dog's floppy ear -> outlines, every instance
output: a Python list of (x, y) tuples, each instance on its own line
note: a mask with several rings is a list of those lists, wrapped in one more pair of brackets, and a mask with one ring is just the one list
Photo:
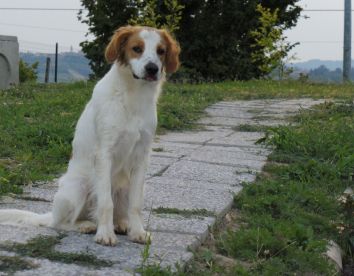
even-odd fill
[(163, 37), (166, 42), (167, 47), (165, 64), (166, 72), (169, 73), (173, 73), (177, 71), (179, 67), (180, 63), (179, 61), (180, 47), (178, 43), (166, 30), (162, 30), (161, 32)]
[(126, 63), (124, 51), (124, 48), (126, 44), (127, 40), (132, 33), (133, 33), (134, 27), (130, 26), (125, 26), (118, 29), (117, 29), (111, 39), (111, 40), (106, 48), (105, 53), (105, 57), (108, 63), (114, 63), (117, 59), (120, 63), (124, 64)]

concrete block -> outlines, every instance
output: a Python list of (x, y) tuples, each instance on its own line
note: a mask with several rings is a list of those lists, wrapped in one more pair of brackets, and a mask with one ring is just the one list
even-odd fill
[(19, 83), (19, 45), (16, 37), (12, 36), (4, 36), (0, 35), (0, 89), (5, 89), (10, 87), (8, 86), (14, 85)]
[(238, 167), (244, 167), (253, 168), (257, 170), (262, 168), (267, 158), (264, 156), (255, 154), (255, 153), (243, 151), (239, 148), (235, 148), (231, 151), (229, 146), (228, 148), (209, 146), (205, 146), (193, 152), (190, 156), (185, 158), (187, 160), (212, 163), (223, 165), (228, 165)]
[(70, 276), (84, 275), (87, 276), (112, 276), (116, 275), (125, 276), (133, 275), (127, 271), (120, 270), (117, 264), (111, 267), (104, 268), (84, 267), (79, 265), (73, 264), (67, 264), (58, 262), (54, 262), (44, 259), (40, 259), (26, 258), (26, 260), (30, 260), (33, 264), (38, 266), (38, 268), (29, 270), (19, 271), (14, 274), (16, 276), (27, 276), (40, 275), (63, 276), (61, 275)]
[(228, 184), (232, 186), (238, 186), (242, 181), (250, 182), (254, 181), (255, 175), (249, 172), (250, 170), (246, 168), (239, 168), (199, 162), (180, 160), (168, 168), (163, 174), (163, 176), (171, 178), (183, 179), (188, 180), (197, 180), (205, 182), (215, 183)]
[(159, 141), (164, 142), (186, 143), (197, 144), (202, 144), (210, 140), (211, 139), (219, 137), (225, 137), (231, 134), (232, 130), (231, 129), (223, 128), (219, 128), (219, 130), (217, 131), (188, 131), (176, 133), (172, 132), (165, 134), (167, 135), (160, 136), (158, 137)]
[(50, 212), (52, 208), (52, 204), (51, 202), (31, 200), (16, 199), (16, 198), (7, 197), (2, 200), (2, 204), (0, 205), (0, 209), (15, 209), (31, 211), (37, 213), (45, 213)]
[(197, 148), (201, 146), (202, 145), (196, 144), (183, 143), (173, 142), (165, 142), (159, 141), (161, 142), (156, 142), (154, 143), (152, 148), (154, 149), (152, 152), (151, 156), (164, 157), (180, 158), (184, 156), (188, 155)]
[(58, 235), (56, 231), (53, 229), (43, 227), (25, 226), (2, 225), (0, 223), (0, 244), (5, 242), (24, 243), (25, 243), (39, 235), (48, 236), (54, 236)]
[(249, 147), (247, 148), (255, 147), (259, 148), (261, 147), (255, 144), (260, 138), (264, 137), (264, 134), (260, 132), (235, 132), (235, 133), (227, 137), (218, 138), (214, 138), (205, 145), (215, 146), (236, 147)]
[[(144, 245), (139, 244), (129, 241), (127, 236), (118, 235), (118, 244), (114, 247), (103, 246), (93, 242), (93, 235), (84, 235), (73, 232), (70, 232), (68, 236), (63, 239), (60, 244), (56, 246), (56, 250), (60, 252), (75, 253), (87, 253), (95, 255), (97, 258), (110, 261), (116, 264), (116, 267), (121, 270), (126, 271), (133, 270), (140, 266), (142, 262), (142, 252), (144, 249)], [(200, 243), (195, 236), (170, 233), (163, 233), (153, 232), (152, 235), (153, 238), (149, 254), (150, 258), (149, 262), (164, 262), (163, 266), (172, 265), (178, 262), (183, 262), (192, 257), (192, 254), (186, 251), (187, 246), (193, 248)]]
[(199, 237), (204, 238), (208, 233), (209, 226), (212, 226), (215, 222), (215, 217), (203, 217), (199, 216), (186, 218), (180, 215), (172, 214), (157, 214), (145, 211), (143, 213), (145, 228), (153, 232), (173, 232), (181, 234), (197, 235)]
[(38, 187), (30, 187), (28, 186), (24, 188), (24, 193), (21, 195), (19, 195), (19, 198), (25, 198), (42, 201), (48, 201), (52, 202), (56, 193), (58, 189), (57, 187), (54, 187), (50, 189), (46, 188)]
[(219, 214), (223, 213), (226, 207), (227, 210), (233, 199), (233, 194), (241, 190), (241, 186), (232, 186), (215, 183), (197, 181), (193, 181), (182, 179), (181, 177), (172, 179), (164, 177), (159, 178), (157, 177), (147, 181), (145, 188), (145, 209), (150, 210), (152, 208), (164, 207), (165, 208), (175, 208), (183, 210), (204, 209)]

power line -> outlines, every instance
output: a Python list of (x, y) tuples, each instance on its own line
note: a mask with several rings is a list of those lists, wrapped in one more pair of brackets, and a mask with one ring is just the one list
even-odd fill
[[(341, 41), (296, 41), (299, 43), (312, 43), (327, 44), (342, 44), (345, 42)], [(297, 42), (293, 42), (291, 43), (295, 43)]]
[[(312, 12), (344, 12), (344, 9), (304, 9), (301, 11)], [(354, 10), (352, 9), (351, 11), (353, 12)]]
[[(23, 11), (79, 11), (88, 10), (85, 8), (29, 8), (25, 7), (21, 8), (11, 7), (0, 7), (0, 10), (4, 10)], [(310, 12), (344, 12), (344, 9), (303, 9), (303, 11)], [(350, 11), (354, 11), (353, 9)]]
[(87, 9), (82, 9), (64, 8), (22, 8), (4, 7), (0, 7), (0, 10), (5, 10), (22, 11), (78, 11), (85, 10)]
[(69, 32), (82, 33), (86, 33), (86, 31), (73, 30), (69, 29), (54, 28), (50, 27), (46, 27), (30, 25), (11, 24), (1, 22), (0, 21), (0, 25), (8, 26), (19, 27), (29, 28), (40, 29), (50, 30), (61, 31)]

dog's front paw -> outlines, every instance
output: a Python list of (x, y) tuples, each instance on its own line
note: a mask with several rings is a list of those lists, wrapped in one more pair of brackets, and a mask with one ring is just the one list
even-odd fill
[(111, 231), (103, 230), (99, 229), (96, 234), (94, 239), (96, 243), (107, 246), (115, 246), (118, 242), (117, 238), (114, 232), (115, 231)]
[(117, 234), (126, 235), (128, 231), (128, 221), (126, 220), (120, 220), (116, 223), (118, 224), (115, 224), (114, 229)]
[(80, 233), (87, 234), (89, 234), (96, 233), (97, 229), (97, 228), (96, 224), (90, 221), (83, 221), (85, 222), (80, 222), (78, 225), (78, 229)]
[(150, 243), (152, 239), (151, 233), (146, 231), (141, 231), (137, 232), (131, 231), (128, 233), (128, 237), (131, 241), (142, 244)]

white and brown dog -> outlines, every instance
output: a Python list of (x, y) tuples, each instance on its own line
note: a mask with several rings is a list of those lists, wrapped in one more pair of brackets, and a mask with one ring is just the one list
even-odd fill
[(131, 241), (145, 243), (150, 236), (143, 228), (142, 216), (144, 179), (157, 122), (156, 105), (166, 73), (175, 72), (179, 66), (179, 46), (167, 31), (152, 28), (127, 26), (117, 29), (105, 51), (107, 61), (113, 64), (110, 70), (95, 86), (92, 97), (78, 121), (73, 142), (73, 153), (66, 172), (59, 180), (59, 189), (55, 196), (51, 213), (40, 214), (19, 210), (0, 210), (0, 223), (46, 226), (67, 230), (79, 230), (83, 232), (96, 232), (95, 241), (100, 244), (114, 246), (117, 242), (115, 231), (127, 233)]

